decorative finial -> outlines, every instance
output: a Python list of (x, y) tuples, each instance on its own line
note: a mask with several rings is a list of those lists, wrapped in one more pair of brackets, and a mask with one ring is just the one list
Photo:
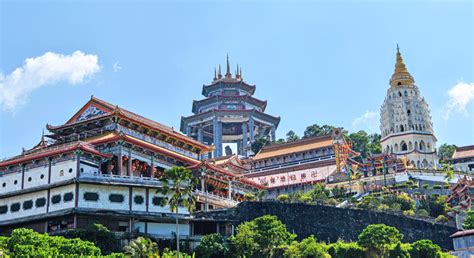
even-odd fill
[(226, 57), (227, 61), (226, 66), (226, 71), (225, 78), (229, 79), (231, 78), (230, 67), (228, 53)]
[(414, 80), (410, 73), (408, 71), (402, 57), (400, 51), (399, 46), (397, 43), (397, 47), (396, 60), (395, 69), (390, 81), (391, 86), (395, 87), (404, 85), (405, 86), (410, 86), (410, 85), (414, 84)]
[(399, 51), (399, 46), (397, 42), (397, 53), (401, 53)]
[(213, 79), (214, 81), (217, 80), (216, 68), (214, 68), (214, 78)]
[(218, 74), (218, 79), (221, 79), (222, 77), (221, 70), (221, 66), (219, 63)]
[(240, 78), (239, 69), (239, 67), (237, 63), (236, 73), (234, 74), (236, 74), (235, 78), (238, 79)]
[(240, 69), (239, 74), (241, 80), (243, 78), (241, 66)]

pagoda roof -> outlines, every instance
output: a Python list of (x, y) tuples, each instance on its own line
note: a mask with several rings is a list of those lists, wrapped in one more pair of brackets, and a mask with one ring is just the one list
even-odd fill
[(187, 156), (167, 149), (148, 142), (142, 140), (125, 134), (115, 132), (111, 132), (100, 137), (90, 139), (88, 142), (93, 145), (97, 145), (122, 140), (129, 143), (134, 144), (149, 150), (157, 152), (162, 154), (190, 164), (195, 164), (199, 162), (198, 160), (192, 158)]
[(237, 180), (242, 183), (261, 189), (265, 189), (265, 186), (264, 186), (253, 181), (240, 175), (238, 175), (224, 169), (210, 163), (209, 161), (205, 160), (206, 161), (201, 161), (201, 162), (186, 168), (193, 170), (203, 167), (230, 177), (234, 180)]
[(43, 158), (60, 154), (70, 152), (77, 150), (81, 150), (88, 153), (105, 158), (113, 157), (111, 155), (102, 153), (97, 150), (91, 144), (81, 141), (77, 142), (69, 143), (58, 145), (51, 145), (42, 149), (26, 154), (20, 155), (0, 162), (0, 167), (8, 166), (29, 161)]
[(259, 111), (254, 109), (238, 110), (231, 110), (215, 109), (211, 109), (211, 110), (201, 113), (185, 117), (181, 117), (181, 128), (180, 126), (181, 131), (185, 131), (186, 122), (199, 119), (203, 119), (209, 117), (217, 115), (231, 115), (240, 113), (246, 115), (250, 116), (251, 114), (257, 117), (274, 123), (276, 128), (277, 127), (280, 121), (280, 117), (275, 117)]
[(261, 150), (253, 157), (253, 161), (265, 159), (296, 153), (302, 152), (315, 149), (318, 149), (326, 147), (332, 147), (333, 143), (332, 135), (328, 134), (326, 135), (306, 138), (287, 143), (274, 144), (267, 146), (263, 146)]
[[(172, 128), (152, 120), (139, 115), (128, 110), (109, 103), (91, 95), (91, 99), (72, 117), (64, 124), (57, 126), (47, 125), (47, 129), (53, 132), (57, 131), (80, 124), (104, 118), (116, 116), (133, 122), (159, 132), (168, 136), (185, 142), (204, 151), (204, 153), (211, 151), (212, 147), (208, 146), (182, 134), (176, 131)], [(80, 117), (90, 109), (100, 110), (94, 115), (81, 120)]]
[(241, 100), (252, 104), (256, 104), (258, 106), (264, 111), (266, 107), (267, 103), (267, 101), (263, 101), (253, 97), (250, 95), (227, 96), (220, 95), (216, 95), (200, 100), (196, 101), (196, 100), (193, 101), (192, 110), (193, 113), (197, 113), (197, 110), (199, 106), (204, 105), (211, 102), (216, 102), (230, 100)]
[(241, 87), (243, 89), (248, 92), (252, 95), (255, 93), (256, 85), (251, 85), (247, 83), (241, 79), (231, 78), (225, 78), (224, 76), (224, 78), (213, 81), (212, 84), (208, 85), (203, 85), (202, 93), (204, 96), (208, 96), (209, 92), (223, 85), (233, 85)]
[(470, 146), (465, 146), (456, 148), (456, 149), (452, 156), (452, 160), (455, 160), (469, 158), (474, 158), (474, 145), (468, 145)]

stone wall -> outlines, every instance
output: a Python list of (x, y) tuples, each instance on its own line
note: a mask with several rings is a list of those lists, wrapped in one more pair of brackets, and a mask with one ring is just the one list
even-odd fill
[(422, 239), (429, 239), (440, 246), (444, 249), (453, 250), (453, 244), (450, 235), (457, 231), (456, 227), (418, 219), (406, 217), (401, 215), (366, 210), (339, 208), (330, 206), (314, 205), (295, 203), (288, 204), (277, 202), (245, 202), (233, 209), (197, 214), (196, 217), (208, 217), (220, 220), (233, 220), (235, 224), (250, 220), (267, 214), (276, 216), (286, 225), (288, 230), (297, 234), (299, 239), (304, 238), (312, 234), (316, 236), (319, 240), (328, 242), (334, 242), (340, 239), (347, 241), (356, 241), (358, 236), (362, 230), (370, 224), (377, 224), (381, 223), (395, 227), (404, 235), (403, 242), (413, 242)]

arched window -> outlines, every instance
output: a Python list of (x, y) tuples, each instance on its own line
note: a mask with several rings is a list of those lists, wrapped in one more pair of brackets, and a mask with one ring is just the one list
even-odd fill
[(422, 167), (426, 169), (427, 167), (428, 169), (428, 163), (426, 159), (424, 159), (422, 163)]
[(408, 148), (410, 150), (414, 149), (413, 148), (413, 145), (411, 141), (409, 141)]
[(401, 96), (402, 98), (402, 93), (400, 92), (398, 92), (400, 98)]
[(396, 126), (396, 131), (394, 132), (399, 132), (399, 128), (397, 124)]
[(407, 111), (407, 115), (410, 116), (411, 112), (409, 108)]
[(426, 148), (424, 141), (422, 141), (424, 140), (420, 141), (419, 148), (421, 151), (424, 151)]
[(402, 125), (400, 125), (400, 132), (404, 132), (404, 126)]
[(418, 144), (416, 140), (414, 144), (414, 149), (417, 150), (418, 150)]
[(426, 148), (427, 146), (427, 151), (430, 151), (431, 149), (431, 144), (428, 142), (427, 141)]
[(408, 96), (408, 95), (407, 91), (404, 91), (404, 96)]
[(400, 145), (401, 151), (407, 151), (408, 149), (407, 145), (403, 140)]

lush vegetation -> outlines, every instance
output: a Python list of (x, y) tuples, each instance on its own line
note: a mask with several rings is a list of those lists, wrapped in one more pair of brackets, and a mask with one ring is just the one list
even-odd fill
[(440, 163), (446, 163), (447, 160), (451, 158), (456, 148), (457, 148), (456, 145), (451, 145), (444, 143), (438, 149), (438, 156), (440, 159)]
[(197, 257), (319, 257), (324, 258), (329, 257), (346, 258), (385, 257), (451, 257), (447, 254), (442, 253), (440, 247), (434, 244), (429, 240), (421, 240), (411, 244), (407, 243), (402, 243), (403, 236), (396, 228), (380, 224), (370, 225), (360, 233), (357, 242), (352, 242), (348, 243), (341, 240), (334, 243), (330, 243), (318, 242), (314, 236), (310, 236), (300, 241), (296, 241), (296, 235), (288, 232), (285, 225), (274, 216), (266, 215), (247, 222), (243, 223), (237, 227), (235, 235), (227, 239), (215, 234), (204, 236), (201, 243), (196, 250)]

